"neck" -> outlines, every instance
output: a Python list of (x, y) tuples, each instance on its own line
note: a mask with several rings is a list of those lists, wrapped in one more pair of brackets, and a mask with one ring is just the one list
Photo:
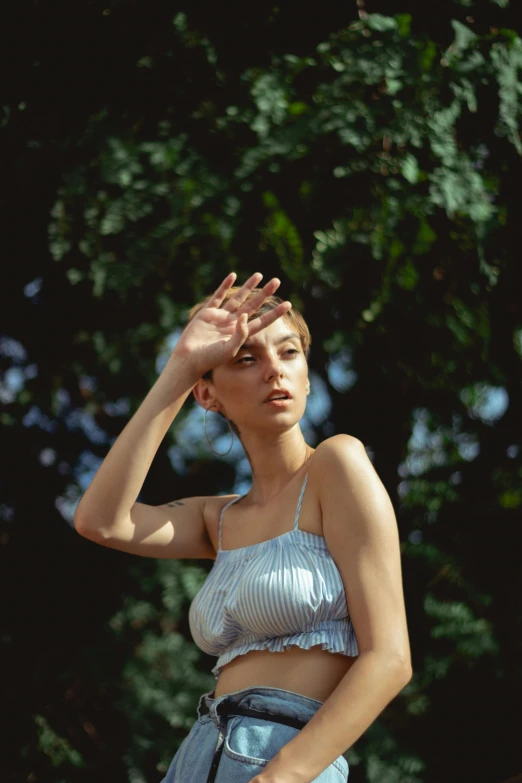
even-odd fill
[(250, 433), (242, 438), (243, 446), (250, 462), (252, 473), (252, 487), (248, 495), (251, 504), (263, 506), (286, 487), (289, 482), (308, 461), (315, 450), (306, 443), (298, 425), (289, 432), (285, 432), (269, 441), (266, 440), (266, 433)]

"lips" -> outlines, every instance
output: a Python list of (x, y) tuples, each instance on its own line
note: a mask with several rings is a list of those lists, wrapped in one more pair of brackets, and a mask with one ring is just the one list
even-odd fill
[(267, 402), (278, 397), (282, 397), (290, 399), (291, 396), (288, 390), (284, 389), (275, 389), (265, 398), (264, 402)]

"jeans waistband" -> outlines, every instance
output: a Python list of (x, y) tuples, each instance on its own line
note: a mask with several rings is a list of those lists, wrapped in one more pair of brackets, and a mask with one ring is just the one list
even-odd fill
[(322, 705), (321, 701), (288, 690), (266, 686), (253, 686), (216, 697), (213, 690), (205, 693), (200, 697), (197, 711), (199, 719), (204, 715), (209, 714), (217, 727), (221, 730), (226, 722), (226, 712), (232, 713), (234, 707), (240, 707), (261, 713), (268, 719), (272, 716), (285, 716), (303, 725), (313, 716)]
[(247, 708), (240, 705), (222, 703), (217, 706), (217, 713), (223, 717), (238, 715), (253, 717), (264, 720), (281, 723), (287, 725), (300, 729), (306, 725), (307, 721), (279, 714)]

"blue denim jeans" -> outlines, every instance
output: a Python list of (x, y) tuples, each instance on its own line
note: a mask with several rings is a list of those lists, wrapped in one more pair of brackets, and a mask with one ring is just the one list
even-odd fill
[[(224, 739), (214, 783), (247, 783), (259, 774), (280, 749), (297, 735), (300, 729), (277, 722), (255, 717), (238, 715), (221, 716), (216, 709), (223, 702), (277, 715), (281, 715), (308, 721), (323, 704), (319, 701), (287, 690), (265, 686), (254, 686), (213, 698), (214, 690), (203, 694), (199, 700), (196, 721), (174, 756), (166, 774), (161, 783), (206, 783), (214, 760), (219, 738)], [(312, 783), (347, 783), (349, 771), (348, 764), (344, 756), (340, 754)]]

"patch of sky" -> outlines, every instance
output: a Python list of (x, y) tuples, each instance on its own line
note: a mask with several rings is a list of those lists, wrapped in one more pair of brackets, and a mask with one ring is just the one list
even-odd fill
[[(205, 456), (211, 456), (213, 452), (206, 439), (204, 426), (205, 418), (205, 410), (194, 400), (188, 408), (184, 416), (175, 427), (175, 438), (177, 446), (184, 459), (199, 459)], [(209, 410), (206, 419), (206, 429), (213, 448), (218, 452), (227, 452), (230, 446), (231, 437), (227, 423), (213, 410)], [(233, 462), (238, 458), (238, 452), (243, 449), (234, 435), (232, 450), (221, 459)]]
[(0, 355), (3, 357), (9, 358), (18, 363), (24, 363), (27, 359), (27, 354), (25, 349), (20, 342), (6, 335), (0, 335)]
[(455, 441), (457, 444), (459, 455), (467, 461), (472, 461), (480, 454), (480, 444), (476, 436), (468, 433), (459, 433), (455, 435)]
[(330, 397), (328, 393), (327, 386), (321, 376), (311, 370), (309, 371), (310, 383), (310, 393), (307, 398), (306, 407), (301, 423), (306, 427), (313, 425), (317, 426), (323, 423), (330, 414), (332, 406)]
[(450, 474), (449, 481), (449, 483), (455, 486), (456, 485), (460, 485), (462, 482), (462, 471), (454, 471), (454, 472)]
[(32, 364), (25, 367), (11, 367), (6, 370), (3, 376), (0, 380), (0, 401), (7, 403), (12, 402), (20, 391), (24, 388), (26, 379), (34, 378), (38, 373), (38, 368), (36, 364)]
[(103, 408), (108, 415), (113, 416), (124, 416), (128, 414), (130, 410), (130, 401), (126, 398), (119, 398), (118, 400), (104, 403)]
[[(414, 409), (412, 432), (408, 445), (408, 454), (405, 460), (399, 465), (398, 474), (403, 478), (422, 475), (434, 466), (447, 465), (448, 457), (445, 449), (445, 434), (441, 431), (430, 431), (428, 424), (431, 414), (425, 409)], [(452, 438), (457, 447), (460, 456), (467, 461), (473, 460), (480, 452), (480, 446), (477, 436), (472, 433), (464, 433), (459, 431), (459, 417), (454, 417), (453, 426), (446, 436)], [(409, 492), (409, 482), (400, 482), (398, 490), (402, 498)], [(451, 483), (460, 483), (460, 472), (454, 472), (451, 477)]]
[(37, 296), (41, 289), (42, 283), (42, 277), (38, 277), (33, 280), (24, 286), (24, 295), (29, 298), (32, 298)]
[(25, 382), (25, 378), (24, 371), (19, 367), (10, 367), (3, 376), (7, 386), (15, 392), (19, 392), (24, 386)]
[[(402, 480), (398, 485), (397, 490), (399, 497), (406, 497), (411, 489), (411, 482), (406, 480)], [(400, 470), (403, 470), (402, 466)]]
[(101, 444), (106, 444), (108, 441), (108, 436), (96, 423), (92, 415), (83, 409), (75, 409), (68, 414), (65, 419), (66, 426), (69, 431), (81, 430), (92, 443)]
[(309, 420), (307, 420), (304, 415), (300, 422), (300, 425), (304, 439), (310, 445), (314, 446), (315, 433), (315, 429), (310, 425)]
[(55, 506), (61, 515), (70, 527), (74, 528), (74, 515), (80, 499), (81, 495), (75, 483), (67, 486), (64, 493), (56, 498), (55, 502)]
[(60, 475), (67, 475), (71, 473), (71, 466), (67, 461), (63, 460), (59, 463), (58, 467), (58, 471)]
[[(244, 478), (236, 481), (232, 490), (230, 491), (234, 494), (245, 495), (251, 490), (252, 485), (251, 475), (250, 478)], [(225, 492), (221, 494), (229, 494)]]
[(329, 361), (327, 367), (328, 380), (332, 387), (339, 392), (344, 392), (353, 387), (357, 379), (357, 373), (350, 368), (352, 356), (352, 351), (347, 348), (343, 348), (340, 352), (332, 356)]
[(155, 365), (158, 376), (162, 372), (176, 345), (180, 337), (183, 330), (182, 328), (178, 328), (168, 335), (165, 339), (162, 347), (158, 353)]
[(502, 416), (503, 416), (509, 405), (509, 396), (505, 387), (496, 387), (490, 386), (484, 383), (477, 383), (472, 386), (463, 389), (460, 394), (461, 399), (468, 409), (469, 414), (471, 418), (480, 418), (484, 423), (491, 424)]
[(56, 460), (57, 453), (56, 450), (49, 447), (42, 449), (39, 455), (39, 460), (42, 465), (47, 466), (53, 465)]
[(86, 375), (81, 375), (78, 380), (78, 384), (81, 390), (85, 390), (90, 392), (94, 392), (97, 387), (97, 381), (95, 377)]
[(178, 445), (174, 445), (168, 448), (167, 453), (174, 471), (179, 475), (184, 476), (187, 474), (187, 466), (181, 449)]
[(84, 449), (80, 454), (75, 467), (74, 473), (75, 479), (79, 485), (83, 493), (90, 484), (95, 474), (102, 463), (103, 459)]
[(245, 456), (237, 462), (236, 468), (238, 475), (242, 477), (251, 477), (251, 467), (247, 457)]
[(15, 517), (15, 507), (11, 506), (4, 503), (0, 503), (0, 519), (5, 522), (13, 522)]
[(61, 387), (62, 388), (57, 389), (54, 396), (54, 407), (55, 415), (60, 416), (70, 405), (70, 400), (71, 400), (69, 392), (65, 389)]
[(36, 426), (45, 431), (50, 432), (55, 432), (58, 423), (52, 420), (44, 414), (42, 412), (37, 406), (32, 406), (22, 419), (23, 426), (28, 428), (31, 427)]
[(0, 380), (0, 401), (7, 404), (11, 403), (15, 400), (17, 395), (23, 388), (25, 384), (25, 378), (23, 369), (16, 367), (10, 367), (5, 372)]
[(220, 434), (216, 437), (214, 434), (217, 430), (218, 425), (214, 424), (214, 428), (208, 421), (211, 416), (207, 416), (207, 432), (212, 448), (210, 448), (208, 441), (205, 439), (203, 446), (207, 448), (209, 453), (216, 453), (224, 458), (228, 461), (232, 461), (237, 459), (239, 455), (243, 450), (239, 440), (230, 430), (226, 423), (224, 424), (225, 430), (224, 432), (220, 426)]
[(419, 476), (435, 465), (442, 465), (446, 463), (447, 456), (443, 449), (443, 437), (441, 432), (431, 432), (427, 425), (429, 414), (426, 409), (414, 409), (412, 432), (408, 445), (408, 454), (405, 461), (398, 468), (399, 475), (404, 477), (412, 475)]
[(251, 467), (247, 457), (245, 456), (240, 459), (236, 465), (236, 481), (234, 486), (232, 492), (237, 494), (244, 495), (248, 493), (252, 486), (252, 480)]
[(414, 544), (419, 544), (422, 542), (423, 538), (423, 534), (421, 530), (415, 529), (409, 533), (408, 538), (409, 541)]

